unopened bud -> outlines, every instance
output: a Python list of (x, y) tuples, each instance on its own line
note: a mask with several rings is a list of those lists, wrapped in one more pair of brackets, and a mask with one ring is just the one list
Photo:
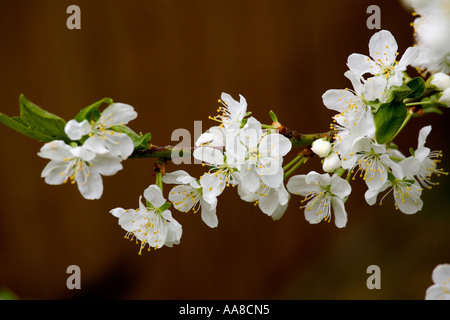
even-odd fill
[(323, 166), (323, 170), (328, 173), (332, 173), (341, 166), (341, 161), (337, 153), (333, 152), (324, 159)]
[(330, 142), (322, 139), (317, 139), (312, 143), (311, 150), (320, 157), (322, 158), (328, 156), (328, 155), (330, 152), (332, 147)]
[(444, 90), (442, 95), (439, 99), (438, 102), (439, 102), (446, 105), (448, 107), (450, 107), (450, 88), (448, 88)]
[(430, 84), (436, 87), (438, 91), (443, 91), (449, 88), (450, 88), (450, 76), (446, 74), (442, 73), (436, 73), (431, 77)]

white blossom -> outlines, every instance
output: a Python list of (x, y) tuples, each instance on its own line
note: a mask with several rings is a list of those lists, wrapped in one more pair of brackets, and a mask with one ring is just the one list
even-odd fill
[(119, 156), (124, 160), (133, 152), (134, 148), (132, 139), (126, 134), (111, 130), (112, 126), (125, 125), (130, 121), (136, 118), (137, 114), (132, 106), (121, 103), (113, 103), (103, 110), (98, 120), (89, 122), (85, 120), (80, 123), (75, 120), (71, 120), (66, 124), (65, 131), (67, 135), (71, 140), (76, 141), (82, 137), (88, 135), (89, 137), (83, 144), (84, 148), (100, 154), (109, 154), (115, 156)]
[(131, 209), (126, 210), (122, 208), (115, 208), (109, 212), (114, 216), (119, 218), (118, 223), (127, 232), (125, 237), (128, 239), (134, 239), (141, 242), (139, 253), (140, 254), (147, 244), (150, 251), (150, 248), (158, 249), (165, 245), (171, 247), (175, 244), (179, 244), (182, 234), (182, 227), (172, 216), (170, 210), (167, 209), (166, 202), (159, 187), (155, 185), (150, 185), (144, 192), (144, 196), (146, 204), (142, 203), (142, 196), (139, 201), (139, 208), (135, 210)]
[(245, 184), (244, 188), (252, 192), (256, 191), (259, 187), (260, 183), (260, 179), (267, 185), (272, 188), (276, 188), (280, 186), (283, 181), (284, 175), (282, 166), (283, 158), (292, 148), (292, 144), (290, 140), (278, 133), (269, 132), (262, 130), (261, 123), (251, 116), (244, 127), (237, 136), (233, 136), (227, 144), (227, 153), (236, 163), (239, 173), (241, 183)]
[(382, 77), (387, 80), (386, 86), (386, 90), (393, 86), (401, 86), (403, 82), (403, 71), (406, 71), (407, 66), (415, 62), (419, 55), (418, 49), (414, 47), (408, 47), (401, 59), (397, 62), (398, 48), (396, 40), (390, 32), (386, 30), (381, 30), (373, 35), (369, 42), (369, 51), (370, 57), (360, 54), (351, 54), (348, 58), (347, 64), (350, 70), (361, 76), (368, 73), (376, 77)]
[(449, 174), (436, 166), (441, 162), (440, 158), (442, 157), (442, 151), (431, 151), (431, 149), (425, 146), (426, 140), (432, 128), (429, 124), (429, 126), (424, 127), (419, 131), (419, 135), (417, 148), (414, 152), (413, 158), (417, 161), (417, 171), (414, 175), (418, 182), (423, 186), (431, 190), (431, 186), (437, 184), (431, 181), (433, 173), (439, 176), (440, 174)]
[(314, 171), (310, 171), (307, 175), (297, 175), (292, 177), (287, 184), (287, 188), (290, 193), (306, 197), (302, 202), (308, 202), (300, 208), (305, 208), (305, 216), (306, 220), (313, 224), (321, 222), (322, 220), (331, 221), (331, 210), (333, 209), (336, 227), (342, 228), (346, 226), (347, 222), (347, 213), (345, 209), (344, 202), (351, 192), (351, 187), (347, 180), (335, 175), (331, 176), (328, 173), (324, 174), (320, 174)]
[(213, 195), (211, 192), (204, 194), (202, 185), (194, 178), (192, 177), (186, 172), (182, 170), (178, 170), (164, 175), (162, 179), (165, 184), (177, 184), (177, 186), (173, 187), (169, 193), (169, 199), (176, 209), (182, 212), (187, 212), (192, 209), (194, 213), (201, 211), (201, 216), (206, 225), (212, 228), (218, 227), (218, 219), (216, 213), (217, 202), (217, 197)]
[(239, 94), (240, 100), (239, 102), (233, 99), (230, 95), (226, 93), (222, 93), (219, 102), (221, 105), (217, 111), (220, 114), (214, 117), (210, 117), (210, 119), (220, 122), (222, 127), (229, 129), (239, 129), (244, 118), (247, 112), (247, 103), (245, 98)]
[(406, 214), (412, 214), (416, 213), (422, 209), (423, 203), (421, 196), (423, 189), (413, 176), (419, 171), (419, 165), (415, 158), (407, 158), (399, 162), (399, 169), (393, 171), (392, 177), (383, 184), (375, 188), (370, 188), (366, 191), (365, 196), (366, 202), (370, 205), (376, 204), (377, 196), (382, 192), (388, 190), (379, 203), (382, 204), (383, 199), (392, 192), (395, 200), (395, 208)]
[(290, 195), (283, 184), (276, 188), (272, 188), (260, 181), (259, 187), (256, 191), (252, 192), (245, 189), (244, 184), (238, 184), (238, 192), (242, 200), (248, 202), (252, 202), (259, 207), (262, 212), (269, 216), (274, 220), (280, 219), (284, 214), (287, 209), (290, 199)]
[(41, 157), (51, 160), (43, 170), (41, 176), (45, 179), (46, 183), (53, 185), (59, 185), (70, 181), (72, 184), (77, 183), (78, 189), (85, 199), (99, 199), (103, 192), (103, 185), (101, 175), (110, 176), (122, 169), (121, 159), (107, 154), (97, 154), (81, 146), (73, 147), (68, 145), (63, 141), (55, 140), (44, 145), (38, 154)]

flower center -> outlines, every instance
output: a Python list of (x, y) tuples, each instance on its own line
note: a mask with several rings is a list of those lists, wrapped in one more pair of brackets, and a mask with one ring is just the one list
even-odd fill
[(64, 171), (60, 173), (62, 175), (60, 176), (65, 176), (64, 184), (65, 183), (66, 183), (70, 180), (71, 183), (74, 184), (79, 173), (81, 173), (81, 179), (79, 180), (84, 186), (85, 184), (86, 186), (88, 177), (90, 176), (88, 168), (93, 166), (93, 165), (86, 162), (79, 158), (68, 158), (64, 159), (65, 162), (69, 162)]

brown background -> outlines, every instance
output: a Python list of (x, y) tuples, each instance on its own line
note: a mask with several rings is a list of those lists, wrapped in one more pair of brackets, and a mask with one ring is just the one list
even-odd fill
[[(89, 201), (82, 198), (74, 186), (48, 186), (39, 175), (47, 161), (36, 156), (42, 144), (20, 135), (4, 126), (0, 126), (0, 283), (26, 299), (67, 299), (90, 298), (135, 299), (423, 299), (431, 280), (431, 271), (439, 263), (450, 262), (448, 177), (440, 177), (441, 185), (423, 195), (425, 206), (419, 214), (409, 216), (395, 210), (391, 199), (381, 207), (367, 205), (363, 199), (364, 184), (354, 182), (352, 195), (347, 206), (349, 220), (346, 228), (340, 230), (332, 224), (309, 225), (299, 207), (301, 198), (294, 197), (284, 217), (275, 223), (251, 204), (241, 201), (234, 189), (228, 189), (219, 199), (219, 228), (210, 230), (197, 215), (172, 212), (184, 227), (181, 245), (138, 256), (138, 246), (123, 239), (124, 233), (108, 210), (118, 207), (135, 208), (143, 191), (152, 182), (152, 160), (127, 160), (118, 175), (104, 178), (105, 191), (101, 200)], [(11, 1), (0, 1), (0, 112), (13, 116), (18, 114), (18, 98), (21, 93), (40, 106), (69, 120), (83, 107), (104, 97), (133, 105), (140, 116), (130, 124), (135, 131), (153, 132), (153, 142), (158, 145), (177, 144), (171, 140), (171, 132), (179, 127), (193, 131), (194, 120), (202, 120), (204, 131), (212, 124), (207, 115), (214, 115), (221, 92), (244, 95), (254, 116), (264, 123), (269, 123), (268, 110), (274, 109), (282, 123), (303, 132), (327, 131), (332, 113), (323, 106), (321, 96), (326, 90), (350, 86), (345, 76), (347, 55), (356, 52), (368, 54), (367, 44), (374, 31), (366, 29), (366, 9), (371, 3), (381, 6), (382, 27), (391, 31), (398, 40), (400, 54), (413, 43), (410, 14), (395, 1), (255, 1), (214, 0), (192, 1), (86, 1)], [(432, 149), (442, 149), (448, 155), (450, 147), (445, 127), (449, 120), (449, 112), (442, 116), (433, 115), (414, 120), (398, 138), (404, 151), (416, 146), (418, 129), (430, 122), (434, 128), (427, 142)], [(66, 268), (73, 264), (81, 267), (83, 289), (71, 291), (66, 288)], [(82, 15), (82, 30), (68, 30), (66, 8), (72, 4), (80, 5)], [(381, 290), (368, 290), (366, 268), (373, 263), (381, 268)], [(172, 166), (168, 170), (184, 169), (197, 175), (202, 172), (202, 166)], [(320, 169), (317, 160), (307, 164), (301, 173)]]

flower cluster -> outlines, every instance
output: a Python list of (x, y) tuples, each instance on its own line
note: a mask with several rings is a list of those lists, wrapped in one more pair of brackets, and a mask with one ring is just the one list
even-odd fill
[(219, 115), (209, 118), (218, 122), (219, 126), (214, 126), (201, 135), (196, 142), (196, 148), (193, 153), (194, 158), (199, 160), (210, 169), (197, 179), (182, 171), (168, 173), (162, 178), (165, 183), (177, 184), (170, 192), (169, 199), (179, 211), (186, 212), (192, 209), (196, 212), (200, 210), (203, 221), (210, 227), (216, 227), (218, 223), (216, 212), (218, 197), (229, 186), (238, 187), (238, 193), (243, 201), (252, 202), (260, 206), (261, 211), (275, 219), (279, 219), (284, 213), (287, 207), (289, 196), (284, 186), (283, 158), (292, 148), (291, 141), (273, 129), (264, 129), (262, 124), (247, 112), (247, 102), (241, 94), (239, 102), (235, 100), (228, 94), (222, 93), (220, 101)]
[[(325, 160), (332, 155), (335, 159), (332, 167), (324, 160), (324, 171), (334, 171), (338, 166), (347, 171), (348, 180), (359, 175), (365, 182), (368, 189), (364, 195), (368, 205), (374, 205), (378, 194), (388, 189), (393, 191), (396, 208), (407, 214), (415, 213), (421, 209), (423, 204), (420, 198), (424, 187), (432, 186), (431, 175), (444, 173), (437, 166), (441, 153), (432, 151), (424, 145), (427, 137), (431, 130), (431, 125), (420, 130), (417, 149), (408, 157), (402, 154), (392, 140), (408, 121), (412, 114), (402, 99), (398, 98), (404, 89), (409, 80), (404, 72), (409, 65), (416, 61), (419, 55), (418, 49), (414, 47), (408, 48), (397, 63), (397, 42), (389, 31), (383, 30), (373, 35), (369, 43), (370, 57), (359, 54), (349, 55), (347, 64), (349, 68), (345, 75), (353, 85), (353, 89), (329, 89), (323, 96), (324, 105), (329, 109), (338, 112), (333, 118), (332, 128), (336, 131), (330, 156), (327, 151), (324, 155), (316, 151), (321, 156), (326, 156)], [(395, 117), (388, 118), (385, 114), (393, 114), (401, 119), (396, 124)], [(393, 132), (389, 133), (393, 126), (397, 126)], [(404, 115), (396, 115), (403, 110)]]
[(42, 176), (48, 184), (58, 185), (69, 182), (76, 183), (82, 196), (87, 199), (99, 199), (103, 192), (103, 185), (101, 175), (110, 176), (122, 169), (122, 163), (134, 150), (133, 140), (126, 134), (113, 130), (113, 126), (123, 126), (138, 116), (131, 105), (119, 103), (111, 103), (101, 114), (89, 121), (85, 119), (80, 122), (73, 120), (67, 121), (64, 130), (71, 142), (67, 143), (62, 140), (56, 140), (46, 143), (41, 149), (38, 156), (51, 160), (42, 171)]

